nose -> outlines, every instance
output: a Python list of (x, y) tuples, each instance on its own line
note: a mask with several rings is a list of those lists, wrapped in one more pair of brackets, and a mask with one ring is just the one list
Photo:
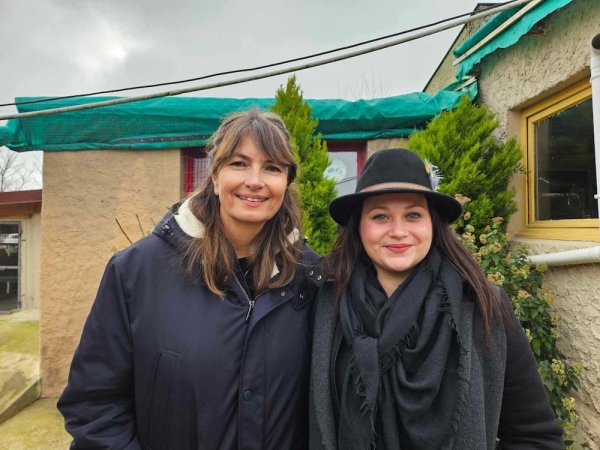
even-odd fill
[(251, 168), (245, 181), (245, 186), (251, 189), (259, 189), (264, 187), (264, 181), (262, 178), (261, 170), (257, 168)]
[(405, 223), (404, 220), (396, 218), (391, 221), (391, 225), (390, 227), (389, 234), (393, 237), (399, 237), (399, 238), (407, 236), (407, 228)]

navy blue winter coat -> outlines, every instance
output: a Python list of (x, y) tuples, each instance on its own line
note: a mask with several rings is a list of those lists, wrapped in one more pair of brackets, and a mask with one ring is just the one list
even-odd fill
[[(308, 397), (310, 353), (309, 313), (311, 298), (310, 270), (301, 267), (291, 285), (258, 295), (254, 309), (248, 320), (249, 298), (235, 278), (231, 280), (223, 300), (208, 290), (200, 280), (195, 282), (181, 269), (176, 243), (186, 236), (181, 227), (190, 233), (202, 233), (203, 228), (198, 222), (190, 227), (189, 208), (177, 214), (188, 214), (188, 218), (172, 217), (158, 225), (152, 234), (113, 256), (106, 269), (71, 366), (68, 384), (58, 403), (58, 408), (65, 418), (66, 429), (74, 438), (71, 449), (183, 450), (194, 449), (306, 449), (308, 445)], [(307, 246), (304, 250), (304, 265), (309, 266), (318, 258)]]

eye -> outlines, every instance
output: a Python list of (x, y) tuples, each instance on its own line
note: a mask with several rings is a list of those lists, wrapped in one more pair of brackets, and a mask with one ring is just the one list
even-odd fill
[(283, 172), (283, 167), (276, 165), (268, 165), (266, 168), (267, 171), (278, 172)]
[(382, 221), (387, 219), (388, 217), (386, 214), (382, 213), (378, 213), (372, 216), (372, 220), (377, 221)]
[(415, 212), (414, 211), (412, 212), (407, 213), (406, 217), (409, 219), (418, 219), (422, 217), (421, 213)]
[(230, 165), (236, 167), (245, 167), (245, 162), (241, 160), (235, 160), (231, 162)]

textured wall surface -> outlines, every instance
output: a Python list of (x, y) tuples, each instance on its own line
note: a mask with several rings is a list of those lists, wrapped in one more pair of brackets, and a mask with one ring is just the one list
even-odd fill
[[(557, 328), (560, 336), (559, 345), (562, 352), (572, 361), (580, 361), (586, 370), (580, 377), (582, 387), (573, 395), (576, 399), (576, 409), (580, 419), (580, 424), (596, 444), (600, 444), (600, 263), (550, 267), (544, 280), (551, 285), (555, 300), (553, 311), (561, 315), (564, 321)], [(529, 245), (533, 254), (540, 254), (564, 251), (593, 246), (598, 244), (559, 241), (522, 239), (521, 241)]]
[(156, 222), (167, 212), (167, 208), (180, 197), (180, 150), (155, 151), (91, 151), (46, 153), (43, 159), (44, 194), (42, 214), (41, 295), (41, 372), (43, 396), (58, 396), (65, 386), (71, 359), (93, 300), (106, 263), (115, 251), (129, 245), (115, 221), (116, 217), (133, 241), (142, 236), (136, 218), (137, 214), (145, 231), (152, 231), (152, 221)]
[[(589, 77), (590, 41), (600, 30), (600, 1), (575, 0), (570, 4), (549, 16), (547, 35), (523, 36), (518, 43), (507, 49), (501, 49), (483, 59), (480, 65), (481, 75), (479, 82), (480, 100), (497, 113), (501, 123), (498, 135), (503, 138), (514, 136), (520, 138), (520, 111), (525, 108), (562, 90), (578, 81)], [(600, 444), (600, 264), (552, 267), (546, 277), (556, 295), (555, 310), (562, 315), (564, 321), (558, 330), (561, 335), (560, 346), (566, 356), (583, 364), (586, 370), (582, 377), (581, 388), (573, 395), (577, 398), (576, 409), (580, 417), (580, 423), (596, 444)], [(534, 255), (593, 246), (599, 243), (570, 241), (527, 240)], [(513, 216), (510, 226), (511, 231), (519, 231), (522, 216), (518, 213)], [(518, 193), (517, 200), (522, 212), (522, 196)], [(521, 190), (521, 183), (517, 180), (514, 185)]]
[(393, 138), (391, 139), (379, 139), (375, 140), (367, 141), (366, 157), (368, 159), (374, 153), (380, 150), (386, 149), (397, 148), (407, 148), (408, 139), (404, 138)]
[(600, 1), (576, 0), (548, 17), (548, 33), (544, 35), (524, 36), (514, 45), (506, 49), (500, 49), (485, 57), (481, 63), (481, 75), (479, 79), (480, 100), (497, 112), (501, 121), (501, 128), (506, 134), (515, 126), (508, 121), (519, 120), (508, 113), (531, 105), (581, 80), (589, 78), (590, 44), (593, 37), (600, 32)]

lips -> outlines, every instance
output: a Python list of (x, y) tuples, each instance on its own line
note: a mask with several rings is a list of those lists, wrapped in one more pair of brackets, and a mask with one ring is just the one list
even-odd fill
[(408, 250), (412, 247), (410, 244), (393, 244), (391, 245), (386, 245), (385, 248), (392, 252), (397, 253), (402, 253)]
[(259, 203), (263, 202), (267, 200), (265, 197), (247, 196), (237, 195), (238, 198), (244, 201), (246, 201), (254, 203)]

